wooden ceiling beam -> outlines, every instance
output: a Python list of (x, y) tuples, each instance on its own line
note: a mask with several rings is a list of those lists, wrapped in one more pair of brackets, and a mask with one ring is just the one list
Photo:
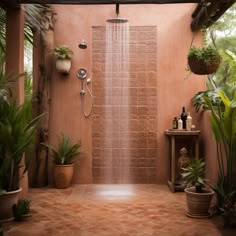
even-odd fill
[(115, 3), (124, 4), (165, 4), (184, 3), (199, 3), (199, 0), (14, 0), (17, 1), (19, 3), (23, 3), (28, 4), (26, 3), (43, 4), (68, 4), (87, 5), (91, 5), (110, 4), (117, 4)]
[(0, 6), (4, 7), (5, 8), (12, 8), (19, 9), (20, 8), (20, 4), (18, 4), (16, 0), (0, 0)]

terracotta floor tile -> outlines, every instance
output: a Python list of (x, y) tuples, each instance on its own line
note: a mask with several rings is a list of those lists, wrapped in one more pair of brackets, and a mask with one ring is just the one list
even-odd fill
[(32, 217), (21, 223), (10, 222), (3, 225), (5, 231), (4, 236), (204, 236), (220, 236), (225, 235), (230, 236), (236, 235), (236, 231), (223, 229), (220, 217), (213, 217), (209, 219), (194, 219), (186, 217), (185, 212), (186, 210), (185, 193), (171, 193), (166, 185), (74, 185), (68, 189), (62, 190), (51, 188), (30, 189), (27, 198), (31, 200)]

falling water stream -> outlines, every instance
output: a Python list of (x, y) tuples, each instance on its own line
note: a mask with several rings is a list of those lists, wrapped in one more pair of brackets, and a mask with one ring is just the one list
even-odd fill
[(106, 37), (105, 60), (105, 111), (104, 118), (106, 123), (104, 133), (103, 164), (104, 167), (102, 175), (104, 179), (104, 183), (130, 183), (130, 166), (129, 143), (130, 138), (129, 135), (129, 27), (128, 22), (124, 23), (107, 23), (106, 28)]

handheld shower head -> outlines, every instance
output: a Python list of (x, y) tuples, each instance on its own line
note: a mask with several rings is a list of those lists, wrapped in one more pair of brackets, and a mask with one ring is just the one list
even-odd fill
[(91, 82), (91, 78), (88, 78), (86, 81), (87, 85), (88, 84)]

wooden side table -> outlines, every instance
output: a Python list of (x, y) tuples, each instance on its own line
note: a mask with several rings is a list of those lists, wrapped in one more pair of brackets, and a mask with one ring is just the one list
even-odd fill
[(190, 158), (194, 158), (198, 159), (199, 157), (199, 140), (200, 130), (189, 131), (181, 130), (176, 130), (172, 129), (170, 130), (166, 130), (165, 133), (169, 138), (170, 142), (170, 147), (169, 164), (168, 183), (169, 187), (172, 192), (175, 192), (176, 190), (183, 191), (184, 187), (182, 186), (178, 186), (176, 183), (176, 175), (177, 177), (176, 168), (176, 145), (177, 139), (187, 139), (192, 142), (191, 146), (193, 146), (194, 152), (193, 156)]

